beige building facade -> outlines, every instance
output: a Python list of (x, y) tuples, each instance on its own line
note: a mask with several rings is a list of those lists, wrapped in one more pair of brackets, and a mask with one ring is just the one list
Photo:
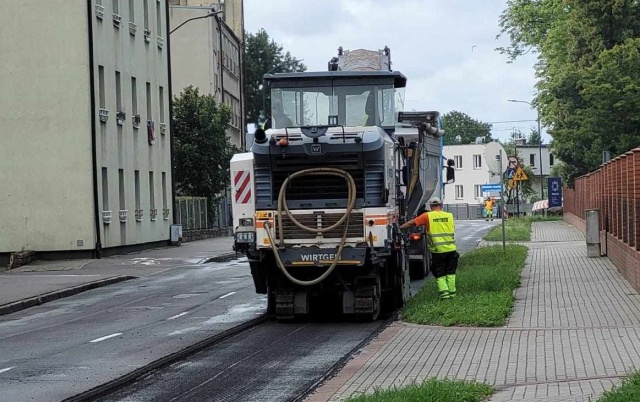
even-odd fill
[(4, 55), (0, 74), (0, 185), (5, 190), (0, 193), (0, 257), (19, 250), (33, 250), (40, 254), (73, 252), (95, 256), (125, 247), (168, 242), (172, 221), (172, 195), (170, 117), (169, 102), (170, 96), (167, 0), (107, 0), (26, 2), (21, 0), (3, 0), (0, 16), (0, 36), (10, 40), (0, 40), (0, 54)]
[[(238, 37), (222, 16), (229, 16), (228, 9), (214, 3), (206, 5), (187, 5), (195, 1), (175, 0), (170, 7), (170, 17), (172, 53), (172, 84), (176, 97), (185, 88), (191, 85), (198, 88), (200, 93), (213, 95), (218, 102), (226, 104), (231, 109), (231, 117), (227, 133), (233, 144), (240, 148), (244, 147), (244, 126), (242, 68), (242, 36)], [(220, 11), (227, 10), (208, 18), (198, 18), (210, 15), (212, 10)], [(225, 7), (233, 3), (228, 1)]]

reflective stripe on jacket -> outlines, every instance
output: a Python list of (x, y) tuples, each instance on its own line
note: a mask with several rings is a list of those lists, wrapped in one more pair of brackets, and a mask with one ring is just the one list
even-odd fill
[(429, 243), (429, 251), (433, 253), (442, 253), (456, 251), (455, 238), (455, 227), (453, 214), (443, 211), (432, 211), (428, 213), (429, 225), (429, 231), (428, 235)]

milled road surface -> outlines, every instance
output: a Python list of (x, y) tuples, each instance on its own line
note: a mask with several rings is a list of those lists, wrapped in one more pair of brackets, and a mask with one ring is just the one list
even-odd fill
[[(224, 331), (264, 313), (266, 306), (265, 296), (255, 294), (246, 260), (225, 263), (197, 265), (169, 270), (152, 277), (134, 280), (91, 291), (5, 316), (0, 317), (0, 401), (58, 401), (83, 392)], [(182, 396), (183, 400), (227, 400), (237, 390), (243, 390), (232, 398), (237, 401), (282, 400), (295, 396), (320, 379), (327, 370), (382, 327), (383, 321), (372, 323), (324, 322), (289, 324), (268, 323), (250, 330), (157, 373), (115, 395), (113, 400), (143, 400), (166, 401)], [(457, 226), (457, 242), (461, 254), (473, 248), (492, 222), (459, 222)], [(426, 281), (412, 282), (414, 292)]]

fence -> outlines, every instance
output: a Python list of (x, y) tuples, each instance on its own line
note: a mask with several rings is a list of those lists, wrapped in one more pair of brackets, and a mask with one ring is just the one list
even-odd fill
[(184, 231), (193, 230), (200, 230), (218, 228), (226, 228), (232, 226), (231, 199), (227, 193), (219, 201), (217, 206), (215, 206), (215, 212), (214, 216), (210, 216), (206, 197), (176, 197), (176, 208), (178, 220), (177, 224), (181, 224)]
[(576, 179), (574, 189), (564, 188), (564, 202), (565, 220), (585, 232), (585, 209), (600, 209), (600, 216), (601, 241), (605, 246), (604, 252), (609, 256), (620, 271), (631, 283), (636, 289), (640, 289), (640, 276), (636, 274), (640, 269), (640, 148), (636, 148), (607, 162), (596, 171)]
[(481, 205), (477, 204), (471, 204), (462, 203), (458, 204), (445, 204), (443, 209), (448, 212), (452, 213), (454, 215), (454, 219), (459, 220), (464, 220), (483, 219), (483, 213)]

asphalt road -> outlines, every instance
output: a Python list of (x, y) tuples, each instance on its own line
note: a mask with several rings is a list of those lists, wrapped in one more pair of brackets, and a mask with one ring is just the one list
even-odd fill
[[(80, 294), (5, 316), (0, 317), (0, 401), (59, 401), (121, 376), (171, 353), (176, 352), (264, 313), (266, 306), (265, 296), (255, 294), (247, 263), (243, 259), (231, 262), (196, 265), (168, 270), (153, 277), (129, 281)], [(382, 327), (383, 321), (372, 323), (322, 322), (291, 324), (268, 323), (241, 334), (149, 377), (116, 395), (111, 400), (194, 400), (284, 400), (297, 394), (319, 379), (325, 371)], [(457, 226), (457, 241), (460, 252), (465, 252), (475, 247), (481, 235), (491, 223), (458, 221)], [(416, 291), (425, 281), (411, 284)]]

